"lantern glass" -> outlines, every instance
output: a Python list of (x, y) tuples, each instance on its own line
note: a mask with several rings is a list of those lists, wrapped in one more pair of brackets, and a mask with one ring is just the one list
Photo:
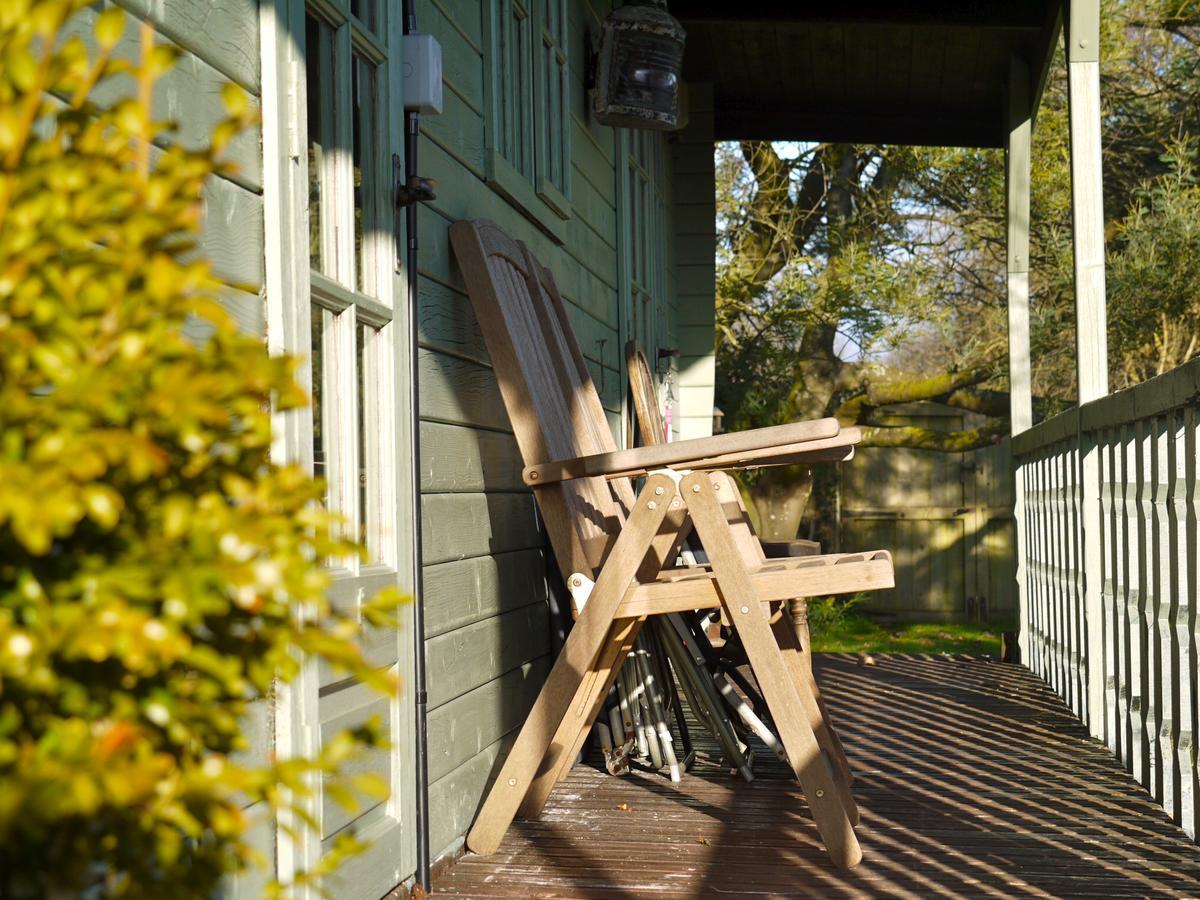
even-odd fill
[(604, 23), (597, 69), (594, 114), (601, 123), (616, 126), (669, 130), (679, 127), (680, 113), (680, 89), (685, 33), (682, 27), (666, 10), (665, 6), (652, 3), (634, 3), (622, 7), (610, 14)]

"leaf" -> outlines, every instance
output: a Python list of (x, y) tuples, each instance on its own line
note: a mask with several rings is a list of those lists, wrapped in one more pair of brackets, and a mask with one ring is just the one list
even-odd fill
[(125, 27), (125, 13), (120, 7), (110, 7), (101, 12), (97, 18), (95, 26), (95, 35), (97, 43), (104, 52), (111, 51), (119, 42), (123, 35)]

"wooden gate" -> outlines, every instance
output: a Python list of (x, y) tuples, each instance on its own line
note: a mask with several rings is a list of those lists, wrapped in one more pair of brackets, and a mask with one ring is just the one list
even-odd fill
[[(840, 466), (838, 537), (841, 551), (887, 546), (894, 554), (897, 588), (872, 593), (865, 603), (871, 613), (890, 613), (902, 618), (941, 620), (972, 618), (1003, 620), (1016, 614), (1012, 468), (1008, 440), (997, 446), (961, 454), (899, 448), (860, 448), (851, 462)], [(912, 425), (940, 431), (955, 430), (975, 424), (965, 412), (938, 404), (922, 403), (889, 408), (885, 424)]]

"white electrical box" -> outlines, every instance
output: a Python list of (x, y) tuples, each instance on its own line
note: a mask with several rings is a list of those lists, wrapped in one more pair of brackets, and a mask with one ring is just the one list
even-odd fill
[(440, 45), (432, 35), (419, 33), (404, 34), (402, 54), (403, 69), (404, 106), (406, 110), (423, 114), (440, 114), (443, 108), (442, 58)]

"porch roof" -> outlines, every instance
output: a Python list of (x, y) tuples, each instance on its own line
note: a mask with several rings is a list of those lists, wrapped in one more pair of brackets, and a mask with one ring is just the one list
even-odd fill
[(716, 139), (814, 140), (959, 146), (1002, 147), (1007, 133), (1005, 110), (1011, 56), (1016, 55), (1029, 65), (1031, 106), (1035, 111), (1060, 29), (1061, 4), (1052, 0), (1010, 0), (1004, 3), (976, 4), (935, 0), (868, 0), (851, 4), (781, 4), (771, 0), (689, 0), (672, 8), (688, 32), (684, 71), (687, 80), (714, 84)]

